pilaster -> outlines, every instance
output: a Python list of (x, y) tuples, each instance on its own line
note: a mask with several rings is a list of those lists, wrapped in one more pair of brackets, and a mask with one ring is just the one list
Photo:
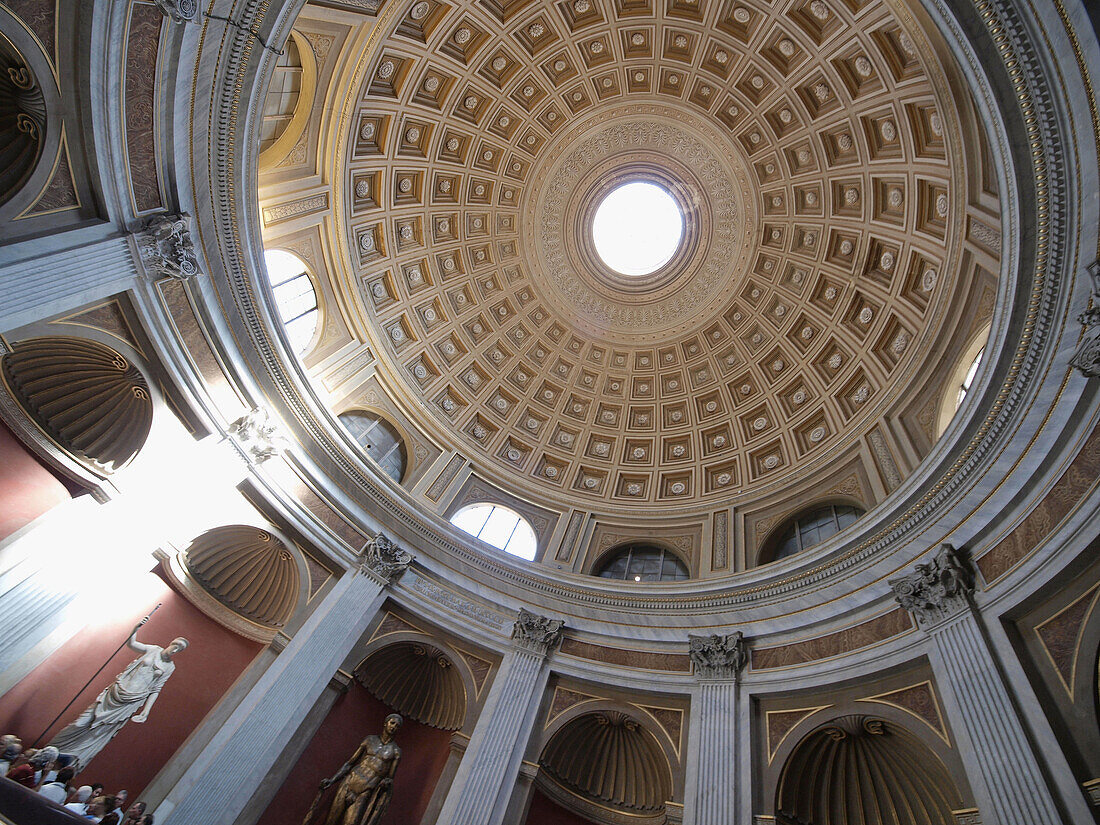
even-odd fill
[(689, 637), (689, 652), (697, 682), (692, 694), (685, 790), (684, 825), (729, 825), (737, 821), (740, 784), (737, 780), (741, 754), (738, 746), (742, 727), (745, 723), (739, 708), (740, 675), (749, 657), (743, 634), (737, 632), (726, 636)]
[(548, 658), (560, 643), (564, 622), (521, 610), (512, 632), (513, 644), (504, 659), (493, 683), (467, 749), (438, 818), (437, 825), (501, 825), (518, 778), (523, 755), (549, 674)]
[(1057, 825), (1063, 821), (1041, 769), (973, 604), (974, 579), (970, 564), (952, 546), (943, 544), (931, 562), (918, 564), (911, 574), (889, 581), (899, 603), (913, 614), (919, 626), (932, 639), (931, 662), (958, 738), (973, 754), (964, 760), (971, 788), (978, 802), (981, 820), (988, 825)]
[(386, 584), (397, 580), (412, 561), (412, 556), (379, 534), (365, 547), (359, 568), (345, 573), (226, 721), (218, 733), (157, 809), (157, 819), (178, 825), (202, 822), (212, 825), (231, 825), (242, 814), (255, 790), (269, 772), (346, 657), (384, 601)]

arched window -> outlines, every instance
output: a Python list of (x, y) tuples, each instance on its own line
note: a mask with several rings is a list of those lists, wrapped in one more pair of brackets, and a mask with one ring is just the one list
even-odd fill
[(770, 541), (761, 556), (763, 561), (775, 561), (803, 551), (826, 540), (858, 520), (865, 513), (862, 509), (852, 506), (828, 504), (802, 511), (788, 521), (777, 533), (777, 537)]
[(983, 359), (985, 347), (983, 346), (979, 350), (969, 366), (957, 390), (955, 402), (955, 410), (957, 411), (968, 393)]
[(400, 483), (404, 475), (407, 464), (407, 453), (404, 441), (395, 426), (384, 418), (372, 412), (357, 410), (340, 414), (338, 418), (365, 451), (391, 478)]
[(534, 531), (528, 522), (517, 513), (509, 508), (489, 503), (477, 503), (462, 508), (451, 519), (451, 523), (473, 536), (497, 548), (527, 560), (534, 560), (537, 548), (537, 541)]
[(688, 569), (677, 555), (659, 546), (643, 543), (631, 543), (614, 549), (609, 552), (600, 566), (596, 575), (604, 578), (635, 581), (676, 581), (690, 578)]
[(319, 310), (316, 292), (308, 273), (307, 265), (297, 256), (284, 250), (267, 250), (265, 254), (265, 261), (277, 308), (291, 346), (297, 355), (303, 355), (314, 337), (319, 321)]
[(969, 393), (979, 373), (984, 357), (990, 330), (990, 326), (985, 326), (970, 342), (960, 355), (941, 393), (937, 421), (937, 433), (942, 435), (949, 425)]

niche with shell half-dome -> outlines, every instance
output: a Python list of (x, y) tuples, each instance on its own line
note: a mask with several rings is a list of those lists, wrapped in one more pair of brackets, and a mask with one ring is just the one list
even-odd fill
[(238, 524), (216, 527), (195, 537), (186, 548), (169, 561), (169, 568), (177, 584), (190, 601), (214, 620), (245, 637), (259, 641), (269, 641), (289, 623), (299, 608), (307, 602), (310, 589), (310, 572), (300, 551), (289, 541), (267, 528)]
[(868, 825), (937, 825), (954, 822), (956, 813), (963, 808), (962, 798), (947, 769), (937, 756), (905, 727), (874, 715), (848, 715), (833, 719), (805, 736), (786, 759), (776, 791), (774, 820), (782, 825), (847, 825), (856, 821)]
[(43, 337), (17, 342), (0, 362), (4, 383), (10, 396), (46, 438), (82, 467), (98, 477), (109, 476), (129, 464), (144, 446), (153, 424), (154, 402), (148, 378), (134, 362), (116, 349), (91, 339), (67, 337)]
[(535, 782), (538, 791), (556, 804), (593, 822), (617, 825), (627, 821), (641, 825), (663, 825), (672, 809), (679, 810), (681, 788), (677, 744), (669, 740), (667, 731), (648, 713), (631, 704), (610, 700), (599, 700), (559, 688), (555, 694), (555, 701), (575, 700), (578, 704), (553, 717), (544, 732), (543, 743), (537, 758), (539, 769)]

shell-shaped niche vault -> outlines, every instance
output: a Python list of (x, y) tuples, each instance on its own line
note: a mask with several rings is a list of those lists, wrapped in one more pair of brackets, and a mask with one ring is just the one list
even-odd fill
[(213, 529), (195, 538), (183, 555), (184, 563), (191, 577), (224, 606), (251, 621), (272, 629), (284, 628), (296, 609), (300, 592), (301, 574), (294, 556), (284, 543), (266, 531), (252, 526), (234, 525)]
[(952, 811), (961, 807), (961, 799), (947, 770), (931, 751), (913, 735), (898, 725), (870, 717), (851, 715), (836, 719), (809, 734), (794, 750), (784, 766), (776, 798), (777, 822), (822, 825), (847, 825), (853, 821), (867, 825), (936, 825), (955, 821)]
[(357, 678), (377, 698), (400, 713), (429, 726), (446, 730), (458, 730), (462, 726), (466, 713), (466, 693), (462, 679), (451, 659), (439, 649), (420, 643), (396, 643), (370, 655), (356, 671)]
[(583, 715), (569, 722), (556, 733), (543, 751), (540, 764), (552, 777), (582, 796), (636, 815), (649, 815), (661, 812), (671, 795), (670, 767), (658, 744), (644, 727), (626, 714), (611, 711)]
[(104, 344), (84, 339), (54, 337), (34, 339), (16, 344), (2, 362), (3, 375), (10, 391), (29, 416), (63, 449), (103, 473), (115, 472), (133, 459), (145, 443), (152, 425), (153, 405), (147, 381), (141, 371), (124, 356)]

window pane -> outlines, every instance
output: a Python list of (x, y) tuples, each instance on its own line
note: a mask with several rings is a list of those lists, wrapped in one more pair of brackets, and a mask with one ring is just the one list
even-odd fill
[(479, 503), (463, 508), (451, 518), (451, 523), (468, 533), (500, 549), (528, 560), (534, 559), (537, 549), (537, 537), (528, 522), (510, 509), (486, 503)]
[(451, 519), (451, 523), (468, 533), (475, 536), (479, 534), (493, 509), (492, 505), (480, 504), (463, 509)]
[(478, 537), (496, 547), (503, 550), (507, 544), (518, 521), (517, 515), (503, 508), (496, 508), (490, 516)]

